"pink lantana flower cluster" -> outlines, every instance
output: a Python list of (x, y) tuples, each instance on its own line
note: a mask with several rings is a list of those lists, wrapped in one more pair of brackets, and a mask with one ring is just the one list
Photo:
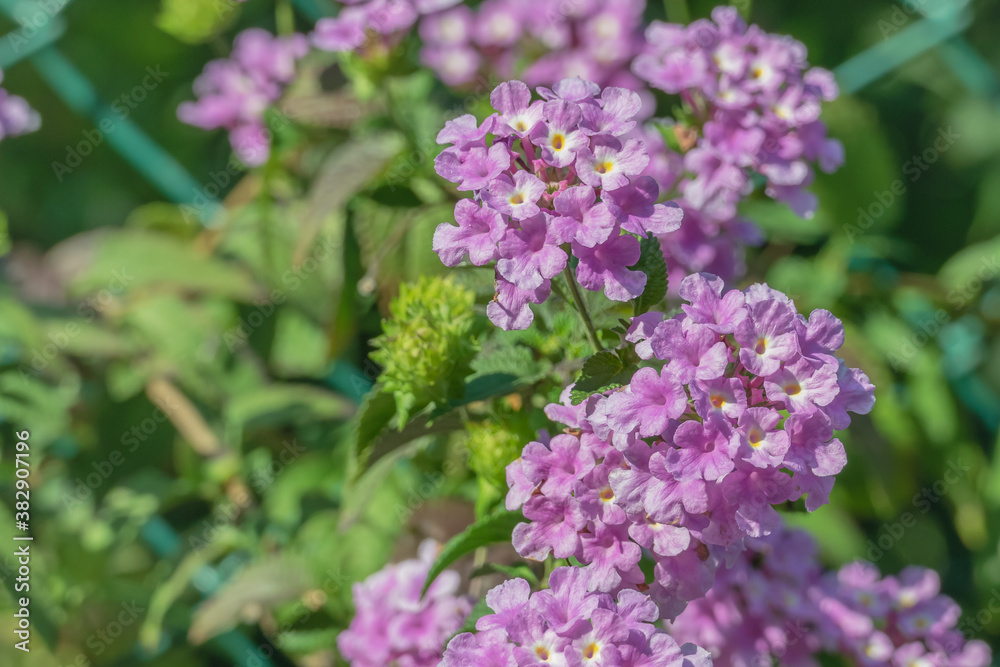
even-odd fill
[(713, 272), (728, 280), (743, 274), (742, 256), (745, 246), (758, 244), (763, 238), (753, 223), (737, 216), (737, 204), (754, 189), (754, 174), (763, 177), (766, 195), (787, 203), (799, 216), (811, 217), (817, 205), (816, 197), (806, 189), (814, 180), (814, 163), (827, 173), (835, 170), (845, 161), (841, 142), (828, 138), (825, 124), (819, 120), (822, 103), (837, 98), (838, 89), (830, 71), (807, 65), (805, 45), (787, 36), (768, 34), (756, 26), (747, 26), (734, 7), (717, 7), (711, 17), (684, 25), (655, 22), (646, 31), (647, 50), (633, 62), (633, 71), (653, 87), (682, 96), (691, 117), (680, 118), (674, 126), (680, 138), (682, 155), (672, 154), (665, 145), (658, 152), (660, 162), (672, 168), (658, 176), (661, 188), (677, 187), (682, 196), (677, 201), (685, 212), (685, 225), (679, 231), (660, 238), (673, 279), (692, 272)]
[[(422, 19), (419, 30), (423, 43), (421, 58), (447, 85), (460, 85), (472, 81), (479, 75), (522, 78), (530, 85), (547, 85), (565, 78), (577, 77), (596, 82), (603, 86), (616, 86), (638, 91), (645, 87), (628, 69), (632, 59), (644, 50), (643, 17), (646, 0), (619, 0), (612, 2), (592, 0), (488, 0), (474, 9), (464, 5)], [(525, 55), (531, 53), (540, 53), (525, 67)]]
[(746, 539), (746, 549), (730, 566), (719, 568), (712, 587), (703, 598), (694, 601), (669, 625), (671, 632), (689, 639), (702, 641), (719, 664), (748, 667), (777, 664), (793, 666), (815, 665), (814, 656), (821, 650), (823, 642), (819, 634), (823, 616), (809, 595), (823, 573), (814, 542), (806, 533), (782, 528), (763, 538)]
[(448, 570), (438, 576), (422, 597), (421, 592), (438, 550), (438, 544), (429, 540), (420, 545), (419, 558), (387, 566), (364, 581), (353, 586), (352, 592), (355, 615), (349, 627), (337, 637), (337, 644), (341, 655), (354, 667), (383, 667), (388, 664), (403, 667), (436, 667), (440, 664), (443, 648), (448, 638), (460, 629), (471, 611), (472, 603), (467, 597), (458, 595), (460, 580), (458, 573)]
[(956, 627), (961, 611), (951, 599), (939, 593), (941, 583), (935, 571), (910, 566), (897, 577), (882, 577), (874, 565), (859, 561), (845, 566), (838, 572), (824, 574), (811, 536), (801, 531), (782, 529), (764, 538), (747, 540), (748, 549), (727, 569), (719, 569), (714, 585), (704, 598), (691, 603), (668, 628), (679, 641), (693, 641), (709, 650), (718, 664), (741, 666), (766, 665), (813, 666), (819, 664), (816, 658), (822, 652), (841, 654), (854, 664), (872, 667), (987, 667), (992, 659), (988, 646), (980, 641), (968, 641)]
[(750, 185), (749, 172), (765, 176), (767, 194), (788, 204), (800, 215), (809, 215), (816, 207), (816, 198), (803, 189), (813, 181), (812, 163), (817, 162), (826, 172), (836, 169), (844, 161), (843, 145), (827, 137), (825, 126), (819, 119), (822, 102), (836, 99), (838, 91), (831, 72), (820, 68), (808, 68), (805, 45), (787, 36), (767, 34), (755, 26), (748, 27), (734, 7), (716, 7), (710, 20), (697, 20), (686, 26), (655, 22), (647, 29), (648, 52), (635, 59), (634, 71), (653, 86), (684, 98), (702, 126), (697, 146), (685, 154), (685, 167), (691, 175), (681, 184), (684, 197), (693, 207), (731, 217), (735, 212), (735, 205)]
[(528, 303), (541, 303), (549, 297), (552, 279), (567, 267), (570, 253), (577, 259), (576, 280), (589, 291), (603, 291), (610, 300), (625, 301), (641, 295), (646, 283), (646, 274), (629, 268), (640, 259), (640, 244), (635, 235), (662, 234), (679, 227), (682, 214), (677, 206), (657, 203), (659, 190), (653, 178), (640, 175), (650, 160), (640, 141), (622, 137), (634, 129), (641, 102), (636, 93), (620, 88), (604, 88), (578, 78), (562, 80), (551, 89), (538, 88), (542, 100), (532, 101), (528, 87), (519, 80), (500, 84), (490, 98), (496, 112), (480, 123), (470, 114), (448, 122), (438, 136), (438, 143), (450, 145), (435, 159), (436, 172), (475, 197), (459, 201), (454, 211), (458, 227), (445, 223), (437, 228), (432, 246), (447, 266), (455, 266), (466, 257), (477, 267), (496, 261), (496, 295), (487, 312), (491, 320), (502, 329), (526, 329), (534, 318)]
[(486, 602), (494, 613), (480, 618), (476, 625), (478, 633), (461, 633), (449, 642), (440, 667), (524, 667), (542, 665), (581, 667), (588, 665), (603, 665), (619, 667), (709, 667), (712, 662), (706, 651), (692, 644), (679, 645), (665, 632), (654, 624), (658, 618), (656, 606), (646, 595), (634, 590), (623, 590), (614, 599), (610, 594), (591, 592), (586, 574), (577, 568), (562, 567), (554, 570), (549, 577), (550, 589), (532, 593), (526, 580), (515, 579), (504, 582), (487, 593)]
[(178, 117), (182, 122), (205, 129), (223, 128), (229, 131), (230, 142), (237, 157), (248, 166), (256, 166), (266, 161), (270, 153), (271, 133), (264, 121), (265, 111), (280, 98), (286, 86), (295, 79), (296, 63), (308, 52), (308, 42), (303, 35), (276, 37), (263, 29), (251, 28), (240, 33), (235, 39), (231, 58), (210, 61), (193, 84), (198, 101), (182, 103), (178, 108)]
[(389, 46), (414, 26), (421, 15), (434, 13), (458, 4), (462, 0), (339, 0), (344, 6), (335, 17), (323, 18), (318, 21), (310, 38), (314, 45), (321, 50), (340, 52), (358, 49), (375, 36), (384, 39)]
[(568, 425), (564, 433), (527, 444), (520, 458), (508, 467), (507, 509), (521, 508), (529, 523), (518, 524), (513, 536), (517, 552), (531, 559), (574, 558), (585, 566), (592, 589), (608, 592), (647, 584), (638, 564), (645, 548), (656, 562), (650, 594), (670, 618), (710, 588), (720, 557), (741, 550), (746, 537), (761, 537), (777, 529), (781, 520), (773, 506), (804, 497), (809, 512), (826, 503), (836, 475), (847, 462), (843, 446), (833, 433), (851, 423), (848, 412), (867, 413), (874, 405), (873, 387), (865, 375), (834, 356), (845, 338), (841, 321), (822, 309), (804, 318), (787, 296), (762, 284), (724, 293), (721, 278), (694, 273), (682, 282), (683, 311), (669, 320), (654, 312), (634, 318), (625, 338), (649, 365), (640, 368), (623, 388), (591, 396), (579, 405), (550, 405), (545, 412), (554, 421)]
[(956, 628), (962, 611), (952, 599), (940, 593), (940, 577), (932, 570), (915, 566), (907, 567), (897, 576), (882, 577), (874, 565), (864, 562), (856, 562), (826, 576), (813, 596), (825, 622), (823, 629), (829, 649), (848, 656), (858, 664), (879, 667), (902, 665), (917, 667), (985, 667), (991, 663), (991, 651), (985, 643), (977, 640), (967, 641), (963, 632)]

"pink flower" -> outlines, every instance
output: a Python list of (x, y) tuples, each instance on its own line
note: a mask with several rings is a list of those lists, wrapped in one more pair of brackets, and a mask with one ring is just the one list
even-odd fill
[(640, 253), (640, 245), (634, 237), (624, 236), (613, 236), (606, 242), (589, 247), (574, 241), (571, 246), (574, 254), (579, 260), (576, 272), (577, 279), (582, 286), (593, 291), (603, 289), (608, 298), (617, 301), (626, 301), (640, 295), (645, 287), (647, 276), (640, 271), (635, 271), (627, 268), (639, 261)]
[(455, 216), (458, 227), (443, 222), (436, 228), (433, 241), (433, 249), (439, 255), (446, 266), (457, 266), (467, 254), (471, 263), (477, 266), (481, 266), (495, 259), (497, 255), (497, 244), (503, 237), (506, 228), (499, 213), (493, 210), (481, 207), (470, 200), (462, 200), (456, 205)]
[[(763, 284), (724, 293), (721, 281), (710, 274), (687, 279), (682, 289), (690, 304), (667, 322), (661, 312), (634, 317), (623, 336), (636, 346), (636, 354), (657, 366), (638, 368), (624, 387), (593, 395), (578, 405), (568, 404), (572, 393), (567, 389), (562, 398), (566, 405), (549, 405), (546, 415), (572, 429), (553, 439), (551, 448), (539, 442), (526, 445), (521, 461), (508, 468), (508, 508), (526, 503), (544, 507), (538, 528), (518, 527), (520, 553), (541, 555), (547, 548), (571, 555), (589, 571), (593, 586), (604, 591), (644, 584), (632, 565), (633, 544), (648, 550), (655, 564), (649, 592), (662, 613), (673, 616), (708, 590), (721, 560), (735, 558), (754, 538), (763, 538), (781, 528), (776, 506), (804, 497), (808, 512), (826, 504), (836, 476), (847, 462), (843, 444), (834, 436), (833, 423), (849, 422), (846, 405), (870, 409), (871, 391), (860, 382), (851, 385), (852, 372), (842, 371), (834, 349), (842, 344), (835, 321), (819, 312), (811, 324), (798, 316), (789, 297)], [(736, 362), (747, 338), (724, 335), (750, 322), (756, 335), (778, 336), (766, 325), (774, 319), (790, 323), (794, 354), (779, 363), (777, 372), (763, 376)], [(842, 406), (832, 407), (842, 384), (854, 392)], [(766, 608), (766, 596), (759, 594), (747, 603)], [(798, 613), (806, 602), (800, 594), (791, 608)], [(564, 527), (568, 515), (579, 533)], [(792, 381), (802, 384), (793, 392)]]
[(470, 599), (457, 595), (460, 582), (459, 574), (449, 569), (437, 577), (423, 596), (422, 589), (439, 547), (430, 540), (421, 544), (419, 560), (409, 560), (387, 566), (352, 588), (355, 615), (349, 627), (338, 636), (337, 643), (341, 655), (355, 667), (382, 667), (388, 664), (406, 664), (415, 667), (434, 667), (441, 661), (445, 641), (459, 629), (471, 610)]
[(581, 180), (592, 187), (599, 187), (605, 190), (614, 190), (629, 184), (629, 177), (639, 176), (648, 163), (649, 158), (641, 144), (636, 139), (630, 139), (624, 144), (612, 137), (600, 135), (593, 139), (593, 149), (586, 148), (577, 152), (576, 169)]
[(647, 597), (635, 591), (623, 590), (616, 600), (609, 594), (592, 592), (587, 585), (590, 575), (581, 568), (559, 567), (549, 577), (550, 588), (532, 593), (526, 581), (517, 579), (504, 583), (487, 593), (487, 603), (495, 613), (483, 617), (477, 625), (478, 634), (462, 633), (450, 641), (440, 664), (444, 667), (515, 667), (519, 665), (533, 665), (663, 667), (708, 667), (712, 664), (708, 653), (692, 644), (680, 646), (665, 632), (654, 624), (658, 618), (656, 607)]
[[(631, 137), (623, 143), (612, 134), (628, 132), (640, 107), (637, 96), (622, 89), (603, 90), (595, 84), (575, 77), (538, 90), (545, 101), (532, 101), (529, 88), (519, 80), (499, 84), (490, 97), (496, 111), (480, 123), (470, 114), (448, 121), (436, 139), (446, 146), (434, 161), (437, 173), (483, 203), (483, 211), (471, 216), (471, 204), (456, 205), (457, 228), (439, 227), (434, 247), (446, 265), (455, 266), (466, 254), (476, 266), (497, 260), (497, 295), (487, 308), (491, 321), (504, 328), (526, 328), (534, 318), (529, 305), (546, 300), (551, 281), (570, 261), (562, 247), (568, 243), (577, 261), (575, 276), (581, 286), (622, 302), (641, 296), (648, 276), (631, 268), (640, 258), (640, 245), (631, 234), (666, 233), (677, 228), (683, 214), (678, 206), (657, 203), (659, 187), (651, 177), (640, 174), (649, 161), (641, 142)], [(595, 161), (589, 174), (580, 171), (587, 160)], [(443, 30), (439, 23), (429, 23), (427, 31)]]
[(499, 245), (500, 259), (497, 264), (497, 270), (503, 277), (523, 290), (533, 290), (542, 286), (545, 281), (552, 278), (564, 269), (567, 261), (566, 253), (555, 244), (551, 231), (548, 227), (548, 214), (543, 212), (521, 221), (521, 230), (508, 230)]
[(670, 421), (681, 416), (687, 409), (688, 399), (680, 382), (665, 366), (658, 374), (654, 368), (643, 368), (636, 372), (625, 391), (612, 394), (609, 398), (609, 423), (614, 430), (629, 431), (637, 429), (642, 436), (662, 435)]
[(493, 210), (511, 217), (515, 220), (522, 221), (538, 214), (540, 209), (536, 203), (545, 191), (545, 186), (542, 181), (532, 174), (522, 171), (518, 171), (512, 180), (505, 175), (498, 176), (490, 183), (488, 189), (482, 194), (485, 200)]

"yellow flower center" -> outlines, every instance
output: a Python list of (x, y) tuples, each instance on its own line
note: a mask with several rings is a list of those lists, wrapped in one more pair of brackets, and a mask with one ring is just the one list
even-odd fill
[(722, 407), (726, 404), (726, 400), (723, 396), (716, 394), (710, 395), (710, 402), (713, 407), (714, 408), (718, 409)]
[(750, 430), (748, 437), (749, 444), (754, 448), (759, 447), (764, 438), (764, 433), (759, 429), (755, 428)]
[(546, 647), (542, 646), (537, 646), (535, 650), (536, 654), (540, 660), (544, 661), (548, 661), (550, 656), (549, 652)]
[(610, 161), (603, 161), (605, 162), (598, 163), (595, 167), (595, 171), (600, 174), (605, 174), (613, 171), (614, 163)]
[(790, 396), (795, 396), (801, 392), (801, 386), (796, 383), (790, 383), (792, 384), (785, 385), (784, 388), (785, 393)]
[(520, 193), (515, 193), (509, 200), (510, 204), (515, 205), (519, 205), (524, 203), (524, 196)]
[(552, 139), (551, 144), (553, 149), (558, 151), (563, 149), (565, 145), (565, 137), (561, 134), (555, 134)]
[(767, 342), (765, 338), (761, 337), (756, 343), (754, 349), (757, 354), (761, 355), (765, 353), (767, 348)]
[(613, 490), (609, 487), (602, 490), (600, 494), (600, 498), (604, 501), (610, 501), (614, 499), (614, 495)]
[(592, 642), (584, 648), (583, 653), (584, 658), (589, 659), (593, 659), (597, 654), (600, 648), (596, 642)]

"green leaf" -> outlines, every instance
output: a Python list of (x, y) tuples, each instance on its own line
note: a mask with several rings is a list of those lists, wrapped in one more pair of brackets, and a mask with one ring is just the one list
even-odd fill
[(514, 527), (524, 519), (521, 513), (502, 510), (471, 525), (464, 531), (450, 540), (444, 547), (429, 572), (423, 590), (424, 594), (436, 578), (450, 565), (463, 556), (482, 546), (502, 542), (510, 542)]
[(525, 345), (510, 344), (506, 345), (491, 344), (489, 348), (484, 348), (472, 363), (471, 368), (477, 373), (476, 378), (498, 373), (505, 373), (512, 374), (521, 378), (534, 379), (544, 371), (544, 366), (535, 359), (533, 350)]
[(396, 406), (392, 395), (384, 392), (381, 387), (376, 386), (363, 401), (356, 419), (355, 455), (363, 460), (370, 451), (370, 447), (383, 431), (387, 429), (396, 411)]
[(245, 427), (277, 426), (291, 422), (310, 423), (349, 418), (353, 413), (354, 408), (351, 402), (338, 395), (321, 388), (310, 385), (285, 383), (263, 386), (233, 397), (226, 409), (227, 420), (230, 424)]
[(70, 277), (70, 292), (75, 296), (104, 292), (120, 298), (124, 293), (142, 289), (210, 294), (248, 302), (260, 296), (260, 289), (242, 267), (208, 255), (169, 235), (152, 231), (116, 230), (112, 232), (95, 232), (75, 237), (61, 247), (61, 260), (79, 269)]
[(308, 218), (315, 222), (320, 222), (331, 212), (342, 209), (350, 198), (374, 180), (386, 166), (391, 158), (404, 148), (404, 139), (397, 134), (385, 133), (346, 142), (333, 151), (323, 164), (309, 193), (308, 202)]
[(301, 565), (275, 557), (270, 560), (250, 564), (197, 608), (191, 623), (188, 639), (195, 644), (199, 644), (235, 626), (239, 618), (248, 611), (248, 607), (256, 610), (259, 615), (282, 603), (296, 599), (308, 590), (311, 584)]
[(324, 328), (299, 310), (286, 309), (278, 312), (270, 358), (270, 362), (280, 377), (305, 377), (316, 379), (323, 377), (328, 363), (328, 342)]
[(279, 645), (283, 651), (290, 653), (310, 654), (335, 646), (340, 630), (336, 628), (324, 628), (282, 632), (279, 636)]
[(539, 582), (535, 574), (527, 564), (523, 564), (507, 566), (493, 563), (488, 563), (475, 569), (469, 577), (472, 578), (497, 574), (502, 574), (509, 578), (521, 578), (526, 580), (533, 586), (537, 586)]
[(628, 383), (638, 367), (639, 359), (631, 346), (618, 350), (602, 350), (588, 359), (584, 364), (571, 395), (571, 402), (576, 405), (591, 395), (619, 387)]
[(492, 373), (474, 377), (465, 385), (465, 396), (461, 403), (463, 405), (473, 402), (485, 400), (498, 395), (508, 394), (516, 391), (519, 381), (518, 377), (509, 373)]
[(493, 373), (472, 378), (466, 385), (464, 397), (415, 417), (400, 430), (388, 431), (397, 413), (397, 404), (393, 396), (377, 385), (362, 404), (356, 420), (357, 430), (354, 446), (354, 457), (350, 464), (349, 478), (356, 479), (366, 468), (394, 450), (418, 438), (463, 429), (465, 424), (454, 410), (470, 403), (516, 392), (521, 380), (515, 376), (504, 373)]
[(470, 632), (475, 632), (476, 628), (476, 622), (481, 618), (493, 612), (484, 600), (478, 600), (474, 606), (470, 614), (466, 619), (461, 629), (455, 635)]
[(349, 482), (343, 494), (343, 502), (340, 512), (338, 527), (339, 531), (347, 531), (372, 505), (376, 493), (380, 490), (398, 462), (405, 458), (414, 456), (428, 444), (427, 438), (418, 438), (395, 448), (379, 458), (356, 479)]
[(667, 265), (659, 241), (655, 236), (650, 236), (641, 240), (641, 255), (638, 263), (629, 269), (642, 271), (647, 277), (647, 282), (643, 292), (635, 301), (635, 314), (637, 315), (647, 312), (662, 302), (666, 295), (668, 286)]
[(326, 159), (316, 176), (308, 195), (306, 217), (295, 253), (296, 263), (302, 260), (322, 229), (324, 221), (330, 216), (341, 213), (352, 198), (381, 174), (392, 158), (402, 150), (405, 144), (403, 137), (397, 134), (385, 133), (349, 141), (337, 147)]

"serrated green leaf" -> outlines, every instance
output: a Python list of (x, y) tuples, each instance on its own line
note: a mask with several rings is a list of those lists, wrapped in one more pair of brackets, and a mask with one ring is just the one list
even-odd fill
[(623, 370), (623, 365), (620, 357), (612, 350), (602, 350), (586, 360), (581, 371), (580, 382), (588, 378), (615, 375)]
[(632, 345), (618, 350), (603, 350), (592, 356), (585, 362), (571, 394), (571, 403), (578, 404), (593, 394), (602, 392), (622, 386), (628, 383), (638, 367), (639, 358), (635, 355)]
[(507, 373), (524, 378), (534, 378), (542, 372), (542, 366), (534, 357), (533, 351), (524, 345), (506, 345), (504, 346), (492, 346), (492, 349), (484, 349), (472, 362), (471, 367), (476, 373), (478, 377), (498, 373)]
[(523, 520), (522, 512), (513, 512), (504, 510), (481, 520), (470, 526), (464, 531), (453, 538), (445, 545), (429, 572), (423, 590), (424, 594), (438, 576), (450, 565), (463, 556), (482, 546), (500, 542), (510, 542), (514, 527)]
[(639, 261), (630, 269), (642, 271), (647, 277), (647, 282), (642, 294), (635, 301), (635, 314), (637, 315), (647, 312), (662, 302), (666, 295), (668, 286), (668, 279), (666, 262), (658, 239), (654, 236), (649, 236), (641, 240), (641, 255)]

